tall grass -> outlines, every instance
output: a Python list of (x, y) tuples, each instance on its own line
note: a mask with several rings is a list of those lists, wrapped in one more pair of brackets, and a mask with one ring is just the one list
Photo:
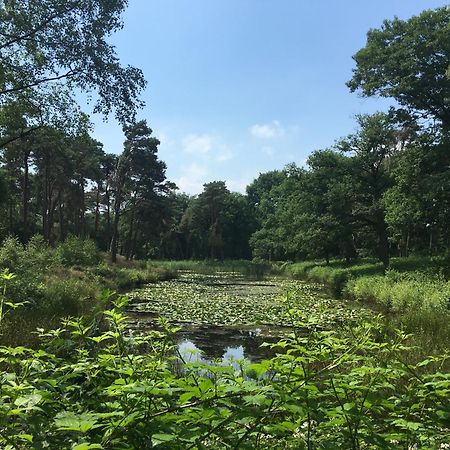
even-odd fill
[(324, 261), (307, 261), (286, 266), (285, 273), (292, 277), (323, 283), (328, 286), (334, 295), (367, 304), (385, 313), (388, 326), (393, 327), (402, 326), (407, 332), (415, 334), (413, 341), (428, 349), (439, 348), (447, 348), (450, 337), (450, 301), (449, 260), (444, 257), (433, 258), (422, 257), (396, 258), (391, 260), (390, 269), (385, 272), (381, 262), (365, 259), (348, 266), (343, 261), (331, 261), (329, 265)]

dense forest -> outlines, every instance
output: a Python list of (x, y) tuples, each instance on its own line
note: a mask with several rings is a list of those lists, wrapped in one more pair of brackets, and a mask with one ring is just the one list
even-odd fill
[[(353, 133), (335, 137), (335, 144), (313, 151), (302, 165), (298, 161), (262, 174), (247, 186), (245, 194), (230, 191), (223, 179), (204, 183), (202, 192), (194, 196), (184, 193), (166, 176), (167, 164), (160, 159), (158, 133), (140, 113), (146, 81), (140, 69), (122, 64), (109, 36), (122, 28), (127, 0), (0, 0), (0, 447), (7, 449), (242, 449), (444, 449), (450, 446), (450, 378), (448, 348), (450, 331), (450, 6), (428, 10), (408, 19), (393, 18), (368, 31), (366, 45), (354, 55), (354, 70), (346, 85), (356, 96), (389, 98), (389, 110), (355, 116)], [(226, 362), (201, 358), (187, 362), (179, 350), (180, 332), (203, 332), (211, 328), (222, 337), (248, 334), (253, 352), (267, 351), (255, 359)], [(93, 112), (116, 120), (124, 135), (120, 153), (106, 153), (103, 144), (93, 137), (94, 125), (77, 101), (81, 92), (93, 101)], [(213, 357), (223, 357), (226, 347), (223, 342)], [(259, 347), (257, 337), (270, 339)]]

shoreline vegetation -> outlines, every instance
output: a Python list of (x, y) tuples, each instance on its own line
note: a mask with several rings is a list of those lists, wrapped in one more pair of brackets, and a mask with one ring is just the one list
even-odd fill
[[(336, 314), (336, 308), (304, 311), (301, 307), (301, 292), (290, 292), (285, 300), (290, 304), (286, 318), (292, 326), (293, 333), (269, 345), (274, 356), (257, 363), (241, 361), (234, 365), (179, 361), (175, 336), (177, 329), (165, 319), (160, 319), (158, 329), (132, 334), (127, 330), (127, 297), (103, 292), (86, 315), (67, 319), (53, 330), (39, 330), (33, 346), (0, 346), (0, 363), (3, 367), (0, 408), (0, 442), (7, 448), (115, 449), (256, 448), (272, 449), (325, 448), (424, 448), (443, 449), (448, 443), (450, 412), (448, 401), (450, 380), (448, 351), (425, 356), (411, 341), (411, 334), (387, 325), (383, 317), (327, 323), (327, 315)], [(108, 285), (108, 278), (121, 272), (120, 285), (126, 287), (172, 279), (179, 272), (214, 274), (239, 274), (258, 281), (262, 276), (306, 279), (324, 282), (343, 296), (363, 279), (378, 284), (383, 277), (396, 286), (389, 271), (384, 276), (379, 264), (367, 260), (345, 267), (342, 262), (265, 263), (246, 261), (175, 261), (121, 262), (121, 267), (110, 267), (87, 241), (82, 244), (78, 237), (76, 258), (83, 258), (92, 265), (71, 265), (72, 246), (45, 250), (55, 258), (40, 276), (65, 279), (70, 287), (59, 296), (62, 301), (68, 293), (82, 294), (81, 283)], [(6, 296), (21, 288), (20, 276), (37, 275), (33, 253), (40, 243), (37, 237), (27, 248), (10, 239), (0, 253), (4, 262), (9, 255), (20, 275), (14, 278), (5, 274)], [(399, 271), (417, 283), (422, 269), (430, 270), (430, 260), (393, 261)], [(440, 273), (441, 261), (437, 260), (432, 272)], [(41, 301), (45, 301), (51, 281), (42, 293)], [(15, 313), (27, 313), (26, 304)]]
[(128, 290), (144, 285), (173, 278), (177, 274), (169, 269), (147, 265), (145, 261), (126, 261), (124, 257), (119, 257), (116, 263), (112, 265), (109, 255), (99, 252), (92, 240), (71, 236), (63, 243), (53, 248), (46, 244), (40, 236), (34, 236), (25, 247), (15, 238), (7, 238), (0, 247), (0, 266), (5, 274), (14, 274), (13, 278), (5, 278), (1, 280), (2, 288), (6, 289), (6, 298), (13, 303), (24, 303), (22, 307), (10, 311), (3, 320), (0, 343), (15, 344), (20, 345), (36, 341), (32, 333), (37, 328), (59, 327), (62, 317), (90, 315), (105, 305), (99, 304), (98, 299), (104, 291), (123, 293)]
[(217, 271), (237, 271), (251, 278), (260, 279), (267, 275), (271, 275), (301, 280), (321, 284), (327, 287), (332, 297), (358, 303), (383, 315), (388, 328), (402, 327), (407, 333), (414, 333), (418, 341), (429, 351), (440, 351), (447, 350), (450, 337), (450, 299), (449, 262), (448, 257), (411, 256), (412, 257), (391, 258), (390, 268), (386, 270), (382, 263), (373, 258), (362, 258), (348, 263), (343, 260), (319, 260), (299, 262), (235, 261), (155, 261), (148, 264), (171, 270), (189, 270), (200, 273), (213, 273)]
[(19, 310), (10, 312), (3, 321), (2, 342), (22, 343), (25, 336), (38, 326), (40, 321), (57, 326), (60, 318), (66, 316), (78, 316), (91, 313), (98, 307), (96, 299), (105, 290), (123, 293), (148, 284), (176, 278), (179, 271), (190, 271), (194, 273), (211, 274), (218, 272), (236, 272), (249, 279), (257, 280), (269, 275), (302, 280), (322, 284), (328, 288), (332, 297), (359, 303), (381, 314), (395, 326), (402, 326), (408, 332), (417, 334), (418, 341), (425, 340), (428, 349), (445, 347), (450, 335), (449, 305), (450, 299), (449, 263), (447, 257), (414, 257), (392, 258), (388, 271), (375, 259), (365, 258), (348, 263), (340, 260), (323, 261), (319, 260), (294, 263), (238, 260), (166, 261), (128, 261), (119, 255), (117, 264), (112, 264), (108, 255), (99, 251), (92, 240), (71, 236), (63, 243), (53, 248), (46, 244), (41, 237), (35, 235), (25, 247), (16, 238), (7, 238), (0, 248), (0, 265), (6, 273), (12, 273), (16, 277), (3, 281), (10, 301), (26, 303)]

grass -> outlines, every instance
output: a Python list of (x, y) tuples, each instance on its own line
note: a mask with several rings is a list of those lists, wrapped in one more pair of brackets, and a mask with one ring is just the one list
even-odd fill
[(364, 259), (350, 265), (338, 260), (331, 261), (328, 266), (325, 261), (310, 261), (292, 264), (285, 267), (285, 274), (291, 277), (325, 284), (335, 296), (365, 303), (384, 313), (387, 322), (393, 327), (401, 326), (406, 332), (415, 334), (414, 342), (429, 349), (438, 349), (447, 348), (450, 337), (450, 286), (449, 275), (450, 261), (444, 257), (411, 257), (409, 258), (392, 258), (389, 270), (384, 271), (382, 264), (375, 260)]

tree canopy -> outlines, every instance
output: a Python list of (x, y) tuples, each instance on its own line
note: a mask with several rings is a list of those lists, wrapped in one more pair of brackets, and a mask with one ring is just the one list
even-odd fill
[(394, 98), (400, 105), (408, 109), (438, 120), (448, 129), (450, 124), (450, 7), (446, 6), (433, 10), (427, 10), (407, 20), (396, 19), (384, 21), (380, 29), (373, 29), (368, 32), (366, 46), (357, 52), (353, 57), (356, 63), (352, 79), (347, 83), (352, 91), (358, 90), (365, 96), (377, 95)]
[(98, 95), (94, 110), (106, 115), (114, 110), (118, 120), (124, 123), (134, 119), (136, 108), (142, 105), (138, 95), (146, 84), (140, 69), (129, 66), (123, 67), (119, 61), (113, 46), (107, 42), (107, 38), (122, 26), (121, 16), (127, 4), (127, 0), (3, 0), (0, 4), (0, 49), (2, 57), (2, 63), (0, 67), (0, 106), (19, 98), (30, 99), (44, 94), (49, 95), (55, 82), (63, 80), (72, 86), (88, 92), (95, 91)]

